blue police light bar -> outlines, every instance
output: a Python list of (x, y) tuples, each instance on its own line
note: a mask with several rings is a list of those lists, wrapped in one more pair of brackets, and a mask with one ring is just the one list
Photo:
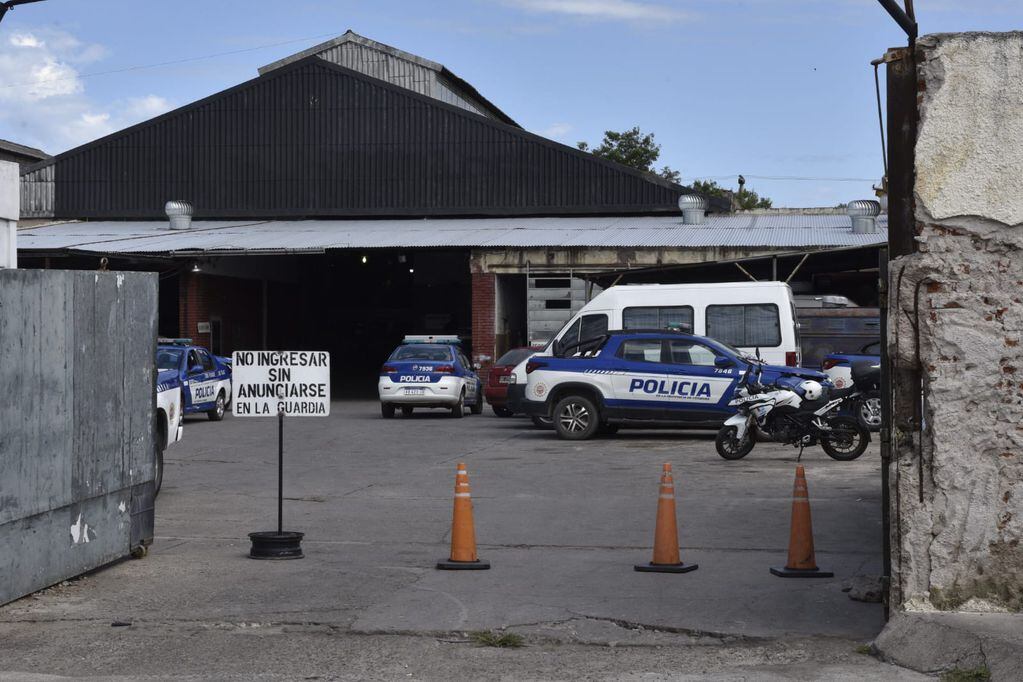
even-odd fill
[(165, 345), (179, 345), (183, 346), (192, 345), (192, 338), (166, 338), (162, 337), (158, 339), (158, 344)]
[(406, 335), (403, 339), (403, 344), (424, 344), (428, 343), (435, 344), (461, 344), (461, 339), (456, 335)]

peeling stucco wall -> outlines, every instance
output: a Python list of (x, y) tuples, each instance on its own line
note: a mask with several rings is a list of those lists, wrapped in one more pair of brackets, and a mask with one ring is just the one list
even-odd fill
[[(893, 603), (908, 609), (975, 610), (1023, 610), (1023, 358), (1023, 76), (1023, 32), (944, 34), (922, 37), (917, 44), (920, 121), (916, 146), (915, 217), (919, 252), (894, 260), (890, 265), (889, 346), (897, 386), (892, 478)], [(898, 393), (916, 391), (899, 380), (899, 369), (920, 369), (922, 419), (914, 425), (898, 413)]]

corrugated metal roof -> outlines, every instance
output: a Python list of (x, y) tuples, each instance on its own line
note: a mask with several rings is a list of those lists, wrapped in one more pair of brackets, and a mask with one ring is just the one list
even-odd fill
[(419, 248), (466, 247), (489, 248), (573, 247), (699, 248), (722, 247), (773, 249), (825, 247), (860, 247), (880, 245), (887, 241), (887, 216), (879, 216), (879, 232), (872, 234), (852, 234), (850, 218), (843, 215), (774, 214), (770, 215), (708, 216), (704, 226), (682, 225), (681, 216), (530, 218), (483, 218), (403, 220), (324, 220), (247, 222), (195, 221), (189, 231), (169, 231), (166, 221), (65, 223), (18, 230), (18, 249), (25, 251), (67, 250), (106, 253), (179, 255), (277, 252), (286, 253), (317, 252), (330, 249)]

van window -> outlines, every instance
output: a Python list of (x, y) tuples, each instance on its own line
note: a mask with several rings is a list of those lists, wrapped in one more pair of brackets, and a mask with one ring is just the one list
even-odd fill
[(775, 347), (781, 345), (779, 310), (776, 304), (748, 304), (744, 305), (709, 305), (706, 310), (706, 336), (739, 347)]
[(692, 331), (693, 327), (693, 308), (689, 306), (675, 306), (671, 307), (628, 307), (623, 310), (623, 329), (665, 329), (679, 325)]
[(606, 314), (592, 314), (581, 317), (581, 323), (580, 340), (591, 339), (605, 334), (608, 330), (608, 318)]
[(558, 346), (562, 348), (578, 342), (602, 336), (608, 331), (608, 318), (605, 313), (585, 315), (573, 322), (559, 339)]

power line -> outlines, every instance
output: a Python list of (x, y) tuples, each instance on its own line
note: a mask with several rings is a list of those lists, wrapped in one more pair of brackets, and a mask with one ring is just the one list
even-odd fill
[(223, 52), (197, 56), (150, 64), (132, 66), (106, 71), (78, 74), (71, 76), (49, 79), (43, 79), (17, 84), (2, 85), (3, 88), (28, 87), (49, 83), (66, 81), (136, 71), (216, 58), (250, 52), (258, 50), (328, 37), (337, 35), (335, 32), (283, 41)]
[[(795, 181), (817, 181), (840, 182), (875, 182), (877, 178), (834, 177), (789, 176), (751, 175), (753, 174), (742, 174), (747, 178), (766, 180)], [(712, 180), (729, 179), (738, 177), (738, 173), (733, 174), (709, 176), (694, 176), (694, 179), (701, 180)]]

